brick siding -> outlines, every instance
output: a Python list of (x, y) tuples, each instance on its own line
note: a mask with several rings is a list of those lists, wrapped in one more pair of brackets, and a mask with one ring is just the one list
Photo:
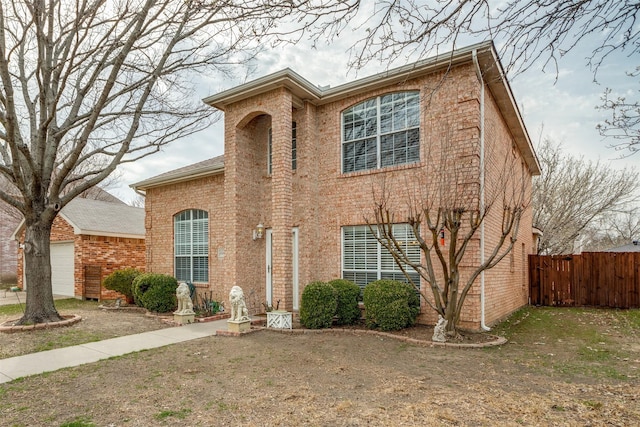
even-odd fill
[[(273, 299), (289, 310), (293, 309), (291, 228), (299, 228), (299, 273), (300, 295), (305, 284), (315, 280), (330, 280), (341, 276), (341, 226), (365, 224), (365, 218), (372, 218), (373, 193), (383, 185), (391, 194), (389, 203), (401, 223), (407, 218), (406, 202), (425, 177), (464, 173), (466, 180), (461, 193), (475, 201), (479, 197), (480, 133), (480, 84), (471, 64), (455, 67), (447, 74), (437, 73), (318, 106), (305, 102), (302, 108), (292, 108), (292, 94), (282, 87), (227, 106), (225, 110), (225, 174), (147, 189), (146, 209), (147, 270), (173, 274), (173, 215), (184, 209), (193, 208), (208, 210), (210, 220), (210, 282), (198, 286), (212, 291), (216, 299), (226, 301), (231, 286), (239, 284), (244, 290), (249, 310), (255, 314), (266, 299), (266, 239), (252, 240), (252, 231), (259, 222), (273, 231)], [(418, 89), (421, 94), (420, 162), (414, 164), (346, 174), (341, 174), (341, 112), (352, 105), (381, 94)], [(527, 303), (526, 254), (532, 253), (531, 213), (529, 208), (522, 219), (513, 259), (507, 257), (485, 276), (485, 319), (489, 325)], [(500, 166), (508, 154), (518, 166), (523, 159), (494, 100), (487, 88), (485, 95), (486, 182), (488, 195), (503, 183)], [(480, 284), (477, 280), (468, 297), (462, 319), (462, 326), (477, 330), (480, 325)], [(499, 208), (487, 218), (485, 252), (490, 252), (500, 229)], [(463, 277), (480, 261), (479, 241), (473, 241), (464, 262)], [(290, 144), (292, 119), (297, 123), (297, 170), (291, 171)], [(269, 128), (273, 129), (273, 175), (267, 174), (267, 145)], [(455, 160), (455, 168), (439, 168), (438, 160), (444, 154)], [(430, 324), (436, 318), (426, 306), (420, 320)], [(518, 167), (517, 174), (524, 173), (529, 198), (531, 175)]]
[[(51, 242), (74, 242), (74, 293), (76, 298), (83, 298), (85, 294), (85, 287), (84, 266), (99, 266), (101, 270), (101, 276), (102, 280), (108, 275), (116, 270), (130, 267), (145, 271), (145, 239), (105, 236), (83, 235), (75, 235), (73, 227), (59, 215), (53, 222), (51, 233)], [(101, 285), (99, 300), (112, 300), (118, 298), (124, 298), (124, 296), (114, 291), (108, 290)], [(23, 264), (22, 249), (18, 249), (18, 285), (23, 287)], [(24, 239), (24, 231), (20, 238), (21, 243)]]

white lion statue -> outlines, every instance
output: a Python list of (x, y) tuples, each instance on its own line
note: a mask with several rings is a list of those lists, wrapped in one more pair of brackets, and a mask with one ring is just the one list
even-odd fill
[(178, 303), (178, 309), (173, 313), (178, 314), (195, 314), (193, 310), (193, 304), (190, 295), (190, 290), (188, 285), (184, 282), (179, 284), (176, 290), (176, 295)]
[(233, 286), (229, 294), (229, 298), (231, 307), (231, 314), (230, 321), (238, 321), (238, 322), (250, 320), (246, 306), (244, 298), (244, 294), (242, 288), (238, 286)]

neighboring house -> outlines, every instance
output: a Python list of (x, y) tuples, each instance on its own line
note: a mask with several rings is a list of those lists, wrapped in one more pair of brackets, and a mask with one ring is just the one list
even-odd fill
[[(101, 285), (103, 278), (117, 269), (132, 267), (144, 270), (145, 264), (144, 209), (129, 206), (125, 204), (82, 198), (76, 198), (63, 208), (54, 221), (51, 233), (51, 252), (52, 284), (53, 294), (86, 299), (114, 299), (120, 296), (117, 292), (104, 289)], [(28, 283), (24, 284), (22, 249), (18, 250), (18, 284), (28, 289)], [(24, 236), (24, 222), (20, 222), (12, 237), (20, 241), (22, 247)]]
[[(13, 233), (22, 220), (22, 215), (17, 209), (0, 199), (0, 284), (7, 283), (15, 284), (17, 280), (17, 259), (16, 254), (18, 250), (18, 245), (15, 239), (11, 238)], [(96, 186), (82, 193), (79, 197), (123, 204), (125, 203), (101, 188)], [(6, 179), (0, 175), (0, 188), (10, 192), (10, 185)]]
[(16, 284), (17, 260), (16, 256), (17, 248), (17, 242), (10, 238), (12, 233), (20, 222), (21, 216), (18, 211), (14, 209), (9, 205), (0, 200), (0, 285), (5, 284)]
[(640, 252), (640, 240), (633, 240), (632, 243), (625, 245), (608, 249), (604, 250), (604, 252)]
[[(407, 182), (431, 167), (430, 144), (448, 133), (453, 155), (472, 159), (468, 185), (480, 189), (480, 165), (484, 163), (487, 183), (496, 182), (496, 174), (507, 157), (518, 162), (518, 173), (523, 176), (530, 200), (531, 175), (539, 174), (539, 166), (526, 130), (492, 43), (483, 43), (332, 88), (319, 88), (287, 68), (204, 99), (207, 104), (225, 112), (225, 155), (171, 171), (131, 185), (145, 194), (147, 271), (165, 273), (194, 282), (199, 291), (211, 291), (217, 300), (226, 301), (232, 285), (242, 286), (250, 312), (263, 311), (262, 303), (279, 304), (281, 309), (298, 310), (302, 289), (311, 281), (345, 277), (364, 287), (368, 282), (380, 278), (404, 279), (402, 273), (367, 230), (363, 213), (373, 208), (372, 187), (384, 181), (387, 188), (393, 188), (391, 203), (404, 208), (410, 196)], [(528, 302), (527, 255), (535, 252), (530, 208), (523, 216), (513, 253), (486, 274), (484, 286), (475, 285), (468, 296), (461, 325), (477, 329), (500, 319)], [(495, 215), (488, 219), (484, 236), (489, 243), (493, 242), (501, 222)], [(478, 264), (480, 243), (475, 239), (466, 259), (466, 266)], [(411, 238), (398, 217), (397, 237), (411, 243)], [(421, 321), (433, 322), (435, 318), (425, 303)]]

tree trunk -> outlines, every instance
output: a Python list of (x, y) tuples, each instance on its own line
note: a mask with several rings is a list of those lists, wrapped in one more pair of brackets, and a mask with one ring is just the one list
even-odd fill
[(445, 330), (448, 337), (454, 337), (457, 335), (456, 322), (456, 313), (455, 306), (449, 303), (445, 309), (445, 314), (444, 318), (447, 320), (447, 324)]
[(24, 246), (24, 275), (27, 287), (26, 307), (24, 315), (16, 324), (25, 325), (60, 321), (62, 319), (55, 307), (53, 297), (51, 275), (50, 246), (50, 234), (52, 222), (40, 219), (33, 223), (26, 222)]

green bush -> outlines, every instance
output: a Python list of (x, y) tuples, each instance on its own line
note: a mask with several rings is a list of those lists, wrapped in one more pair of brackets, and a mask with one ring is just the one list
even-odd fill
[(133, 301), (133, 297), (132, 284), (134, 279), (142, 273), (142, 272), (134, 268), (124, 268), (126, 269), (117, 270), (108, 275), (104, 280), (102, 284), (106, 289), (118, 292), (126, 297), (128, 302)]
[(150, 311), (163, 313), (175, 310), (177, 306), (176, 292), (177, 286), (177, 280), (173, 277), (168, 275), (152, 273), (144, 273), (136, 277), (133, 282), (132, 288), (135, 303)]
[(378, 329), (385, 331), (397, 330), (414, 325), (420, 309), (419, 305), (420, 301), (415, 289), (412, 285), (403, 282), (390, 280), (379, 280), (370, 283), (365, 287), (363, 295), (365, 310), (366, 323), (369, 328)]
[(310, 329), (330, 328), (337, 306), (337, 292), (334, 287), (327, 283), (323, 282), (312, 282), (305, 287), (301, 297), (300, 316), (300, 321), (303, 326)]
[(361, 312), (358, 306), (358, 299), (360, 295), (360, 288), (351, 281), (343, 279), (336, 279), (329, 282), (329, 284), (335, 288), (337, 292), (337, 309), (336, 307), (337, 324), (342, 325), (348, 325), (353, 324), (361, 318)]

